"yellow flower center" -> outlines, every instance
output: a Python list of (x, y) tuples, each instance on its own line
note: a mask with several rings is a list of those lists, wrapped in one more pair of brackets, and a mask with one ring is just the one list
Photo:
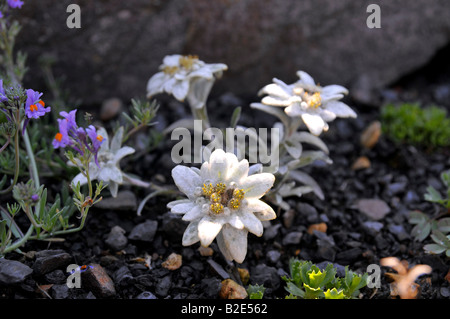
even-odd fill
[(321, 96), (319, 92), (315, 92), (314, 94), (310, 95), (306, 94), (307, 96), (307, 103), (309, 107), (313, 108), (317, 108), (321, 105), (322, 101), (322, 100)]
[(239, 209), (241, 203), (244, 198), (245, 193), (243, 189), (233, 188), (227, 188), (227, 185), (223, 183), (217, 183), (214, 186), (210, 183), (204, 183), (202, 187), (202, 195), (210, 200), (210, 210), (212, 213), (217, 215), (223, 213), (225, 207), (235, 210)]
[(176, 66), (165, 66), (162, 71), (167, 74), (172, 75), (178, 71), (178, 67)]
[(186, 56), (181, 56), (179, 60), (179, 63), (184, 69), (189, 70), (191, 69), (194, 63), (198, 60), (198, 56), (194, 55), (188, 55)]

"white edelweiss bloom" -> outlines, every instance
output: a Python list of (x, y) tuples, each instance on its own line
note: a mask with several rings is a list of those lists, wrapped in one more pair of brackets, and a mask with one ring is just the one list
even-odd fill
[(187, 98), (192, 107), (195, 109), (202, 108), (205, 102), (214, 82), (215, 78), (220, 78), (223, 72), (229, 68), (224, 63), (208, 64), (198, 59), (198, 57), (190, 55), (187, 56), (175, 54), (166, 56), (163, 60), (163, 64), (159, 67), (161, 71), (152, 76), (148, 82), (147, 87), (147, 98), (156, 94), (164, 92), (171, 94), (179, 101), (183, 101)]
[(274, 174), (266, 173), (255, 173), (249, 176), (249, 164), (246, 159), (239, 161), (234, 154), (218, 149), (211, 154), (208, 162), (204, 162), (200, 169), (178, 165), (172, 171), (172, 176), (177, 187), (186, 195), (187, 199), (173, 201), (167, 204), (173, 214), (183, 214), (183, 220), (190, 222), (183, 235), (182, 244), (188, 246), (200, 241), (201, 245), (207, 247), (216, 238), (220, 250), (227, 259), (242, 263), (247, 253), (247, 236), (249, 231), (259, 237), (263, 235), (263, 224), (260, 222), (276, 218), (275, 210), (259, 199), (270, 190), (275, 180)]
[[(119, 162), (122, 158), (135, 152), (133, 148), (127, 146), (121, 147), (124, 131), (123, 127), (120, 127), (114, 136), (110, 141), (110, 144), (108, 139), (101, 145), (97, 155), (98, 167), (93, 158), (89, 165), (89, 175), (91, 180), (100, 180), (107, 184), (112, 196), (116, 198), (118, 190), (118, 185), (126, 184), (130, 184), (142, 187), (148, 187), (150, 184), (133, 177), (123, 172), (120, 168)], [(72, 183), (77, 184), (78, 182), (82, 185), (87, 183), (87, 178), (81, 172), (72, 179)], [(99, 128), (97, 134), (107, 139), (108, 135), (104, 128)], [(67, 165), (74, 166), (74, 164), (69, 161)]]
[(300, 117), (306, 125), (311, 133), (317, 136), (328, 130), (328, 126), (327, 122), (331, 122), (337, 117), (357, 117), (356, 113), (347, 105), (339, 100), (343, 98), (344, 94), (348, 94), (348, 90), (340, 85), (330, 85), (322, 87), (316, 84), (310, 75), (302, 71), (298, 71), (299, 81), (289, 85), (278, 79), (273, 79), (273, 83), (262, 88), (259, 93), (260, 95), (267, 94), (260, 102), (265, 105), (280, 107), (284, 107), (284, 112), (291, 117)]

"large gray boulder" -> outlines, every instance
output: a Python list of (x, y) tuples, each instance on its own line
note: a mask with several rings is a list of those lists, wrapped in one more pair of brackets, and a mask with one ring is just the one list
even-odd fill
[[(57, 59), (54, 70), (57, 77), (64, 75), (66, 86), (74, 96), (82, 98), (85, 103), (98, 103), (114, 95), (125, 100), (144, 95), (147, 79), (156, 72), (165, 54), (198, 54), (202, 60), (212, 63), (218, 62), (227, 63), (229, 69), (215, 87), (216, 92), (230, 90), (237, 94), (255, 93), (275, 76), (289, 83), (296, 80), (295, 72), (299, 69), (307, 71), (321, 84), (340, 84), (348, 87), (362, 100), (370, 98), (369, 93), (424, 65), (434, 54), (450, 41), (450, 6), (447, 0), (381, 0), (365, 1), (343, 0), (185, 0), (75, 1), (81, 8), (81, 29), (68, 29), (66, 8), (73, 0), (53, 1), (52, 0), (26, 1), (18, 16), (24, 25), (18, 47), (29, 54), (30, 70), (24, 82), (36, 87), (43, 78), (37, 62), (41, 54), (51, 54)], [(379, 4), (381, 9), (381, 29), (367, 28), (367, 6), (372, 3)]]

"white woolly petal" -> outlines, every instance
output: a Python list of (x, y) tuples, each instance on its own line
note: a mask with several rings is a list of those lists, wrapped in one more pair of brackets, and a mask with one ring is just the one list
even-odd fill
[(269, 173), (263, 173), (259, 174), (255, 174), (247, 177), (241, 182), (240, 187), (244, 190), (245, 194), (245, 198), (249, 199), (252, 198), (259, 198), (268, 192), (273, 185), (275, 178), (273, 174)]
[(165, 206), (170, 209), (179, 204), (187, 203), (191, 203), (192, 201), (188, 199), (182, 199), (178, 200), (175, 200), (170, 202)]
[(303, 109), (301, 107), (299, 103), (292, 103), (292, 104), (284, 109), (284, 112), (291, 117), (295, 117), (300, 116), (305, 113)]
[(234, 228), (229, 225), (225, 225), (222, 230), (223, 240), (225, 246), (227, 250), (231, 256), (236, 262), (241, 263), (244, 261), (247, 251), (247, 240), (248, 230), (241, 230)]
[(194, 192), (196, 188), (202, 186), (202, 181), (199, 175), (189, 168), (181, 165), (177, 165), (176, 167), (172, 169), (172, 176), (176, 185), (179, 189), (181, 191), (185, 194), (190, 198), (194, 198)]
[(203, 67), (191, 72), (189, 75), (190, 78), (199, 77), (204, 78), (209, 80), (213, 80), (214, 78), (214, 76), (211, 70), (210, 69), (206, 67)]
[(326, 124), (325, 123), (322, 118), (318, 115), (314, 115), (307, 113), (305, 113), (301, 115), (302, 119), (312, 134), (317, 136), (321, 134), (324, 129)]
[(322, 88), (321, 94), (330, 95), (343, 94), (347, 94), (349, 93), (347, 89), (345, 87), (338, 85), (329, 85)]
[(172, 89), (172, 93), (175, 98), (180, 101), (184, 101), (188, 93), (189, 89), (189, 82), (188, 80), (184, 80), (182, 81), (178, 81), (173, 85)]
[(111, 180), (117, 183), (122, 184), (123, 182), (123, 177), (121, 171), (117, 167), (110, 165), (106, 165), (100, 169), (98, 179), (107, 182)]
[(262, 98), (261, 102), (266, 105), (276, 106), (281, 107), (285, 107), (289, 106), (292, 102), (288, 99), (283, 99), (275, 97), (269, 96), (265, 96), (267, 97)]
[(244, 212), (240, 217), (240, 219), (244, 225), (247, 230), (252, 233), (259, 237), (262, 236), (263, 232), (263, 226), (260, 220), (252, 213), (248, 213)]
[(225, 152), (221, 149), (217, 149), (211, 154), (209, 163), (210, 165), (209, 173), (214, 182), (217, 182), (225, 179), (227, 175), (227, 171), (229, 166), (228, 163), (228, 158), (229, 157), (225, 156)]
[[(110, 142), (110, 149), (112, 153), (116, 153), (121, 147), (123, 138), (124, 128), (123, 126), (120, 126), (118, 130), (116, 131), (114, 136)], [(102, 145), (105, 144), (104, 142)]]
[(163, 72), (158, 72), (150, 78), (147, 84), (147, 97), (149, 98), (154, 95), (163, 91), (163, 85), (167, 80), (168, 79), (167, 75)]
[(200, 240), (198, 236), (198, 228), (199, 220), (197, 220), (190, 223), (189, 224), (186, 229), (183, 235), (182, 241), (182, 245), (184, 246), (188, 246), (194, 244)]
[(253, 212), (256, 217), (261, 221), (272, 220), (276, 218), (276, 214), (271, 206), (260, 200), (256, 199), (250, 199), (249, 201), (248, 199), (245, 208), (246, 211)]
[(342, 117), (351, 117), (356, 118), (357, 116), (355, 112), (347, 105), (345, 103), (338, 101), (331, 101), (326, 104), (326, 109), (331, 112), (332, 112), (337, 115), (335, 116)]
[(175, 66), (179, 67), (179, 61), (182, 56), (178, 54), (173, 54), (175, 55), (168, 55), (164, 57), (163, 62), (164, 66), (174, 67)]
[[(223, 237), (223, 231), (222, 231), (217, 235), (216, 239), (219, 249), (225, 258), (226, 260), (231, 261), (233, 260), (233, 257), (228, 249)], [(225, 228), (228, 225), (224, 225)]]
[(200, 239), (201, 245), (205, 247), (209, 246), (215, 238), (222, 228), (223, 224), (223, 219), (219, 218), (211, 218), (208, 216), (202, 218), (199, 223), (198, 226), (198, 236)]
[(111, 194), (113, 198), (117, 197), (118, 189), (118, 183), (117, 183), (113, 181), (109, 181), (108, 183), (108, 187)]
[(325, 122), (329, 122), (333, 121), (336, 117), (336, 114), (327, 109), (325, 109), (320, 112), (320, 115)]
[(232, 181), (238, 183), (240, 182), (240, 180), (248, 176), (249, 170), (249, 164), (248, 160), (244, 159), (233, 165), (228, 169), (227, 175), (227, 179), (228, 181)]
[(314, 86), (316, 85), (314, 79), (307, 73), (303, 71), (297, 71), (297, 75), (300, 79), (301, 82), (309, 86)]
[(242, 221), (240, 216), (237, 215), (239, 214), (233, 213), (232, 214), (227, 220), (227, 223), (233, 227), (237, 229), (243, 229), (245, 225), (244, 225), (243, 221)]
[(290, 92), (288, 92), (281, 86), (277, 84), (273, 83), (268, 85), (267, 85), (261, 89), (258, 93), (258, 95), (266, 94), (275, 96), (282, 99), (289, 99), (291, 95)]
[(196, 206), (194, 202), (190, 201), (184, 202), (183, 200), (183, 202), (172, 206), (171, 208), (171, 212), (175, 214), (185, 214), (189, 211), (194, 207)]
[(135, 149), (131, 147), (127, 146), (124, 146), (116, 151), (114, 154), (114, 162), (117, 163), (124, 157), (128, 155), (133, 154), (135, 151)]
[(186, 221), (192, 221), (201, 217), (203, 214), (201, 205), (196, 204), (198, 205), (193, 206), (190, 210), (186, 212), (182, 219)]

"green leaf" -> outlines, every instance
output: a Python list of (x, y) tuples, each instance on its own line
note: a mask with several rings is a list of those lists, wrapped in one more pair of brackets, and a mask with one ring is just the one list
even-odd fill
[(429, 221), (425, 221), (425, 222), (418, 224), (412, 229), (411, 234), (416, 240), (420, 242), (427, 238), (430, 233), (431, 229), (431, 224)]
[(323, 296), (323, 293), (321, 287), (316, 287), (318, 288), (311, 287), (305, 283), (303, 285), (305, 289), (305, 299), (317, 299), (322, 296)]
[(241, 115), (241, 112), (242, 108), (240, 107), (236, 107), (233, 112), (232, 115), (230, 123), (230, 127), (232, 128), (236, 128), (236, 127)]
[(345, 299), (345, 296), (343, 290), (339, 290), (339, 291), (335, 288), (331, 289), (328, 289), (328, 290), (324, 292), (325, 298), (326, 299)]
[(262, 299), (264, 294), (265, 288), (264, 286), (256, 284), (257, 285), (248, 285), (250, 286), (246, 289), (249, 297), (249, 299)]
[(309, 285), (313, 288), (320, 288), (322, 285), (322, 283), (326, 275), (326, 273), (325, 272), (321, 272), (320, 270), (316, 272), (314, 269), (313, 271), (309, 273)]
[(426, 253), (435, 254), (439, 254), (443, 253), (446, 249), (447, 248), (438, 244), (428, 244), (423, 247)]
[(303, 298), (305, 297), (305, 291), (304, 291), (297, 286), (292, 282), (288, 282), (285, 288), (288, 292), (295, 296), (297, 296)]
[(448, 216), (447, 218), (443, 218), (438, 221), (437, 224), (437, 229), (442, 232), (445, 233), (450, 232), (450, 219)]
[(432, 186), (428, 186), (427, 188), (427, 192), (424, 197), (425, 199), (425, 200), (433, 202), (438, 202), (442, 201), (442, 198), (438, 191)]

